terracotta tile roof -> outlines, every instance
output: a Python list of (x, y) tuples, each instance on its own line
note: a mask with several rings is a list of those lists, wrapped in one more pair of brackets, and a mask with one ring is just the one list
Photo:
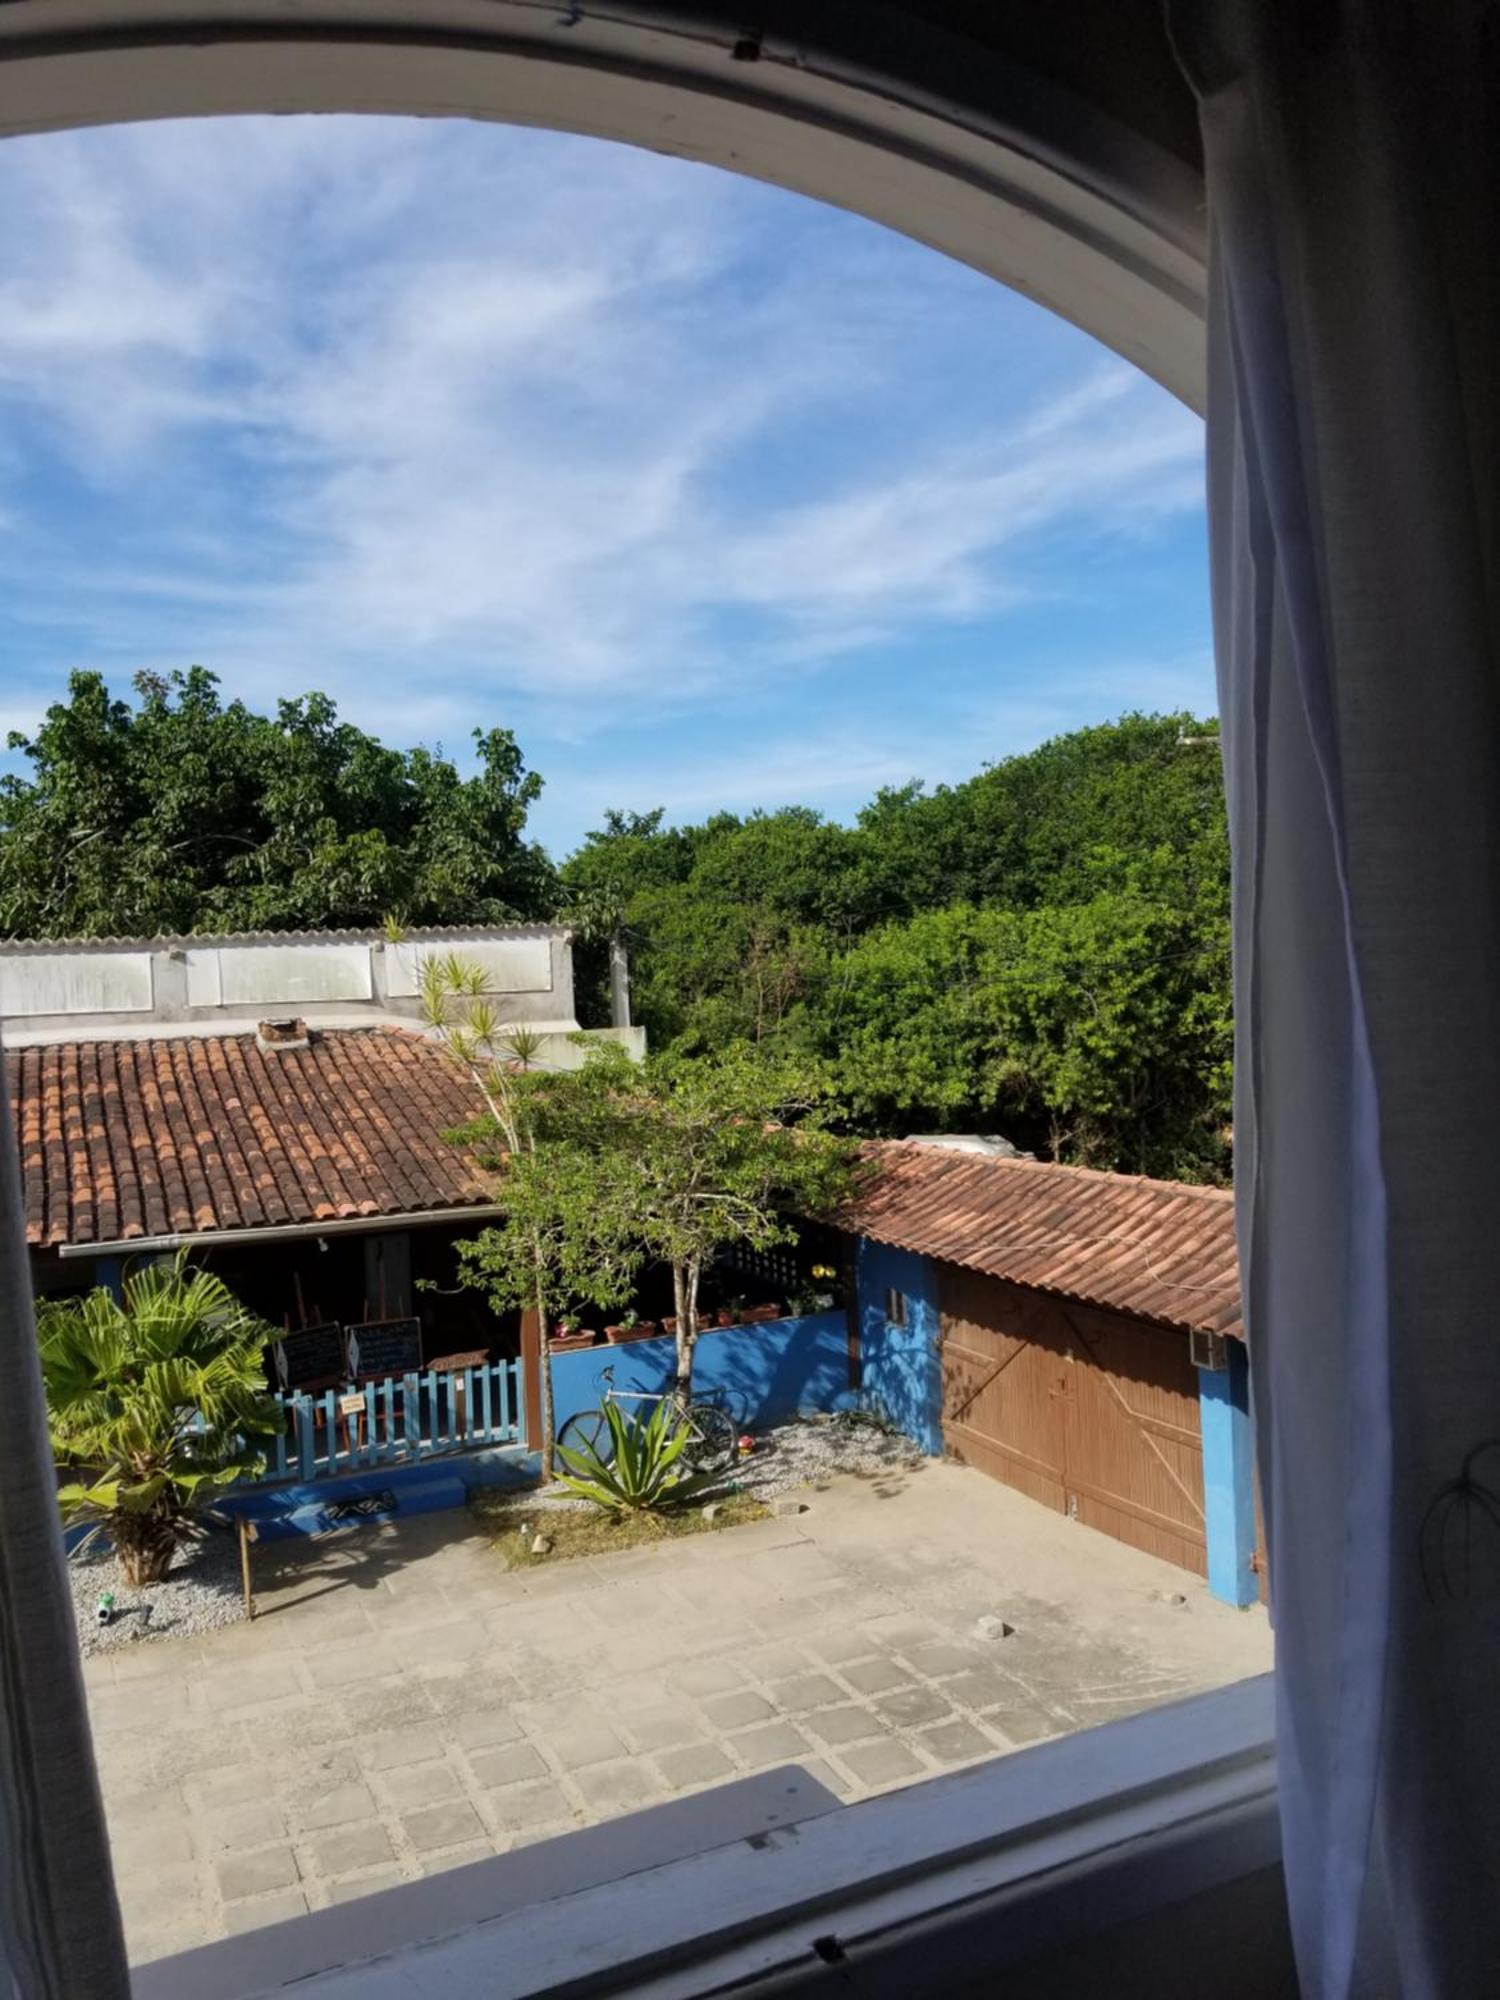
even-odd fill
[(985, 1157), (922, 1143), (876, 1143), (867, 1150), (879, 1169), (843, 1218), (846, 1226), (877, 1240), (990, 1275), (1165, 1323), (1244, 1337), (1231, 1195), (1225, 1191), (1041, 1163)]
[(28, 1242), (41, 1247), (285, 1225), (471, 1206), (493, 1201), (492, 1185), (472, 1159), (440, 1137), (481, 1109), (476, 1093), (442, 1051), (413, 1031), (378, 1029), (313, 1033), (308, 1048), (265, 1051), (251, 1035), (78, 1042), (10, 1050), (6, 1063), (22, 1171)]

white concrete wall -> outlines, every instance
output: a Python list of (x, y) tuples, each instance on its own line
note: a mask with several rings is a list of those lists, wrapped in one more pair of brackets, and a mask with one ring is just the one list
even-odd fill
[(78, 1015), (134, 1013), (149, 1014), (153, 1006), (152, 954), (148, 949), (95, 955), (63, 951), (0, 958), (0, 1014), (9, 1019)]
[(483, 969), (488, 993), (503, 1019), (531, 1025), (559, 1041), (565, 1061), (582, 1059), (565, 1041), (576, 1030), (571, 932), (560, 925), (522, 925), (414, 933), (398, 943), (372, 933), (305, 934), (39, 945), (0, 942), (0, 1014), (9, 1042), (73, 1039), (221, 1026), (238, 1033), (262, 1018), (296, 1013), (314, 1026), (358, 1026), (363, 1019), (421, 1021), (420, 968), (426, 958), (452, 956)]
[(193, 1008), (228, 1006), (253, 1008), (337, 1001), (369, 1001), (374, 995), (370, 945), (366, 944), (296, 944), (187, 948), (187, 1004)]
[(480, 938), (464, 942), (444, 940), (398, 944), (386, 947), (386, 989), (391, 998), (414, 999), (420, 995), (423, 964), (428, 961), (455, 958), (485, 973), (485, 992), (501, 997), (523, 993), (551, 993), (554, 984), (551, 942), (546, 935), (510, 939)]

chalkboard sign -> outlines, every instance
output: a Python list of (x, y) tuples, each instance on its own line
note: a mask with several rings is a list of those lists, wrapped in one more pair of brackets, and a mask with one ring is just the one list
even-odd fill
[(421, 1327), (417, 1318), (404, 1318), (348, 1326), (353, 1374), (362, 1379), (398, 1376), (419, 1370), (421, 1365)]
[(274, 1353), (277, 1373), (283, 1389), (294, 1389), (311, 1384), (343, 1379), (348, 1372), (343, 1330), (337, 1323), (326, 1323), (285, 1334), (275, 1342)]

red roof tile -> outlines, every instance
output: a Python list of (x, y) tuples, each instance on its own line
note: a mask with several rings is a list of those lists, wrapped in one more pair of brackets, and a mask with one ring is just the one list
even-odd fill
[(873, 1144), (868, 1150), (879, 1170), (843, 1218), (848, 1227), (879, 1241), (1001, 1278), (1164, 1323), (1244, 1337), (1232, 1196), (1226, 1191), (1062, 1166), (977, 1155), (914, 1142)]
[(261, 1049), (254, 1036), (213, 1036), (72, 1043), (10, 1050), (6, 1063), (21, 1162), (28, 1242), (36, 1246), (94, 1243), (470, 1207), (493, 1201), (492, 1185), (473, 1158), (440, 1137), (482, 1109), (477, 1093), (441, 1050), (411, 1031), (384, 1029), (314, 1032), (308, 1048)]

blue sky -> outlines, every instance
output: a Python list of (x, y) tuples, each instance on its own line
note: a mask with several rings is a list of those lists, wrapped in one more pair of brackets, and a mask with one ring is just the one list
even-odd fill
[(1058, 731), (1135, 708), (1212, 707), (1199, 422), (1082, 334), (996, 285), (872, 224), (709, 169), (566, 136), (458, 124), (322, 119), (175, 124), (23, 139), (0, 148), (8, 263), (0, 287), (0, 725), (31, 728), (74, 666), (99, 668), (123, 694), (133, 671), (202, 662), (253, 704), (324, 687), (349, 717), (395, 743), (434, 742), (462, 760), (473, 726), (511, 726), (548, 786), (534, 828), (561, 854), (610, 806), (665, 806), (674, 818), (797, 801), (846, 816), (883, 783), (951, 780)]

